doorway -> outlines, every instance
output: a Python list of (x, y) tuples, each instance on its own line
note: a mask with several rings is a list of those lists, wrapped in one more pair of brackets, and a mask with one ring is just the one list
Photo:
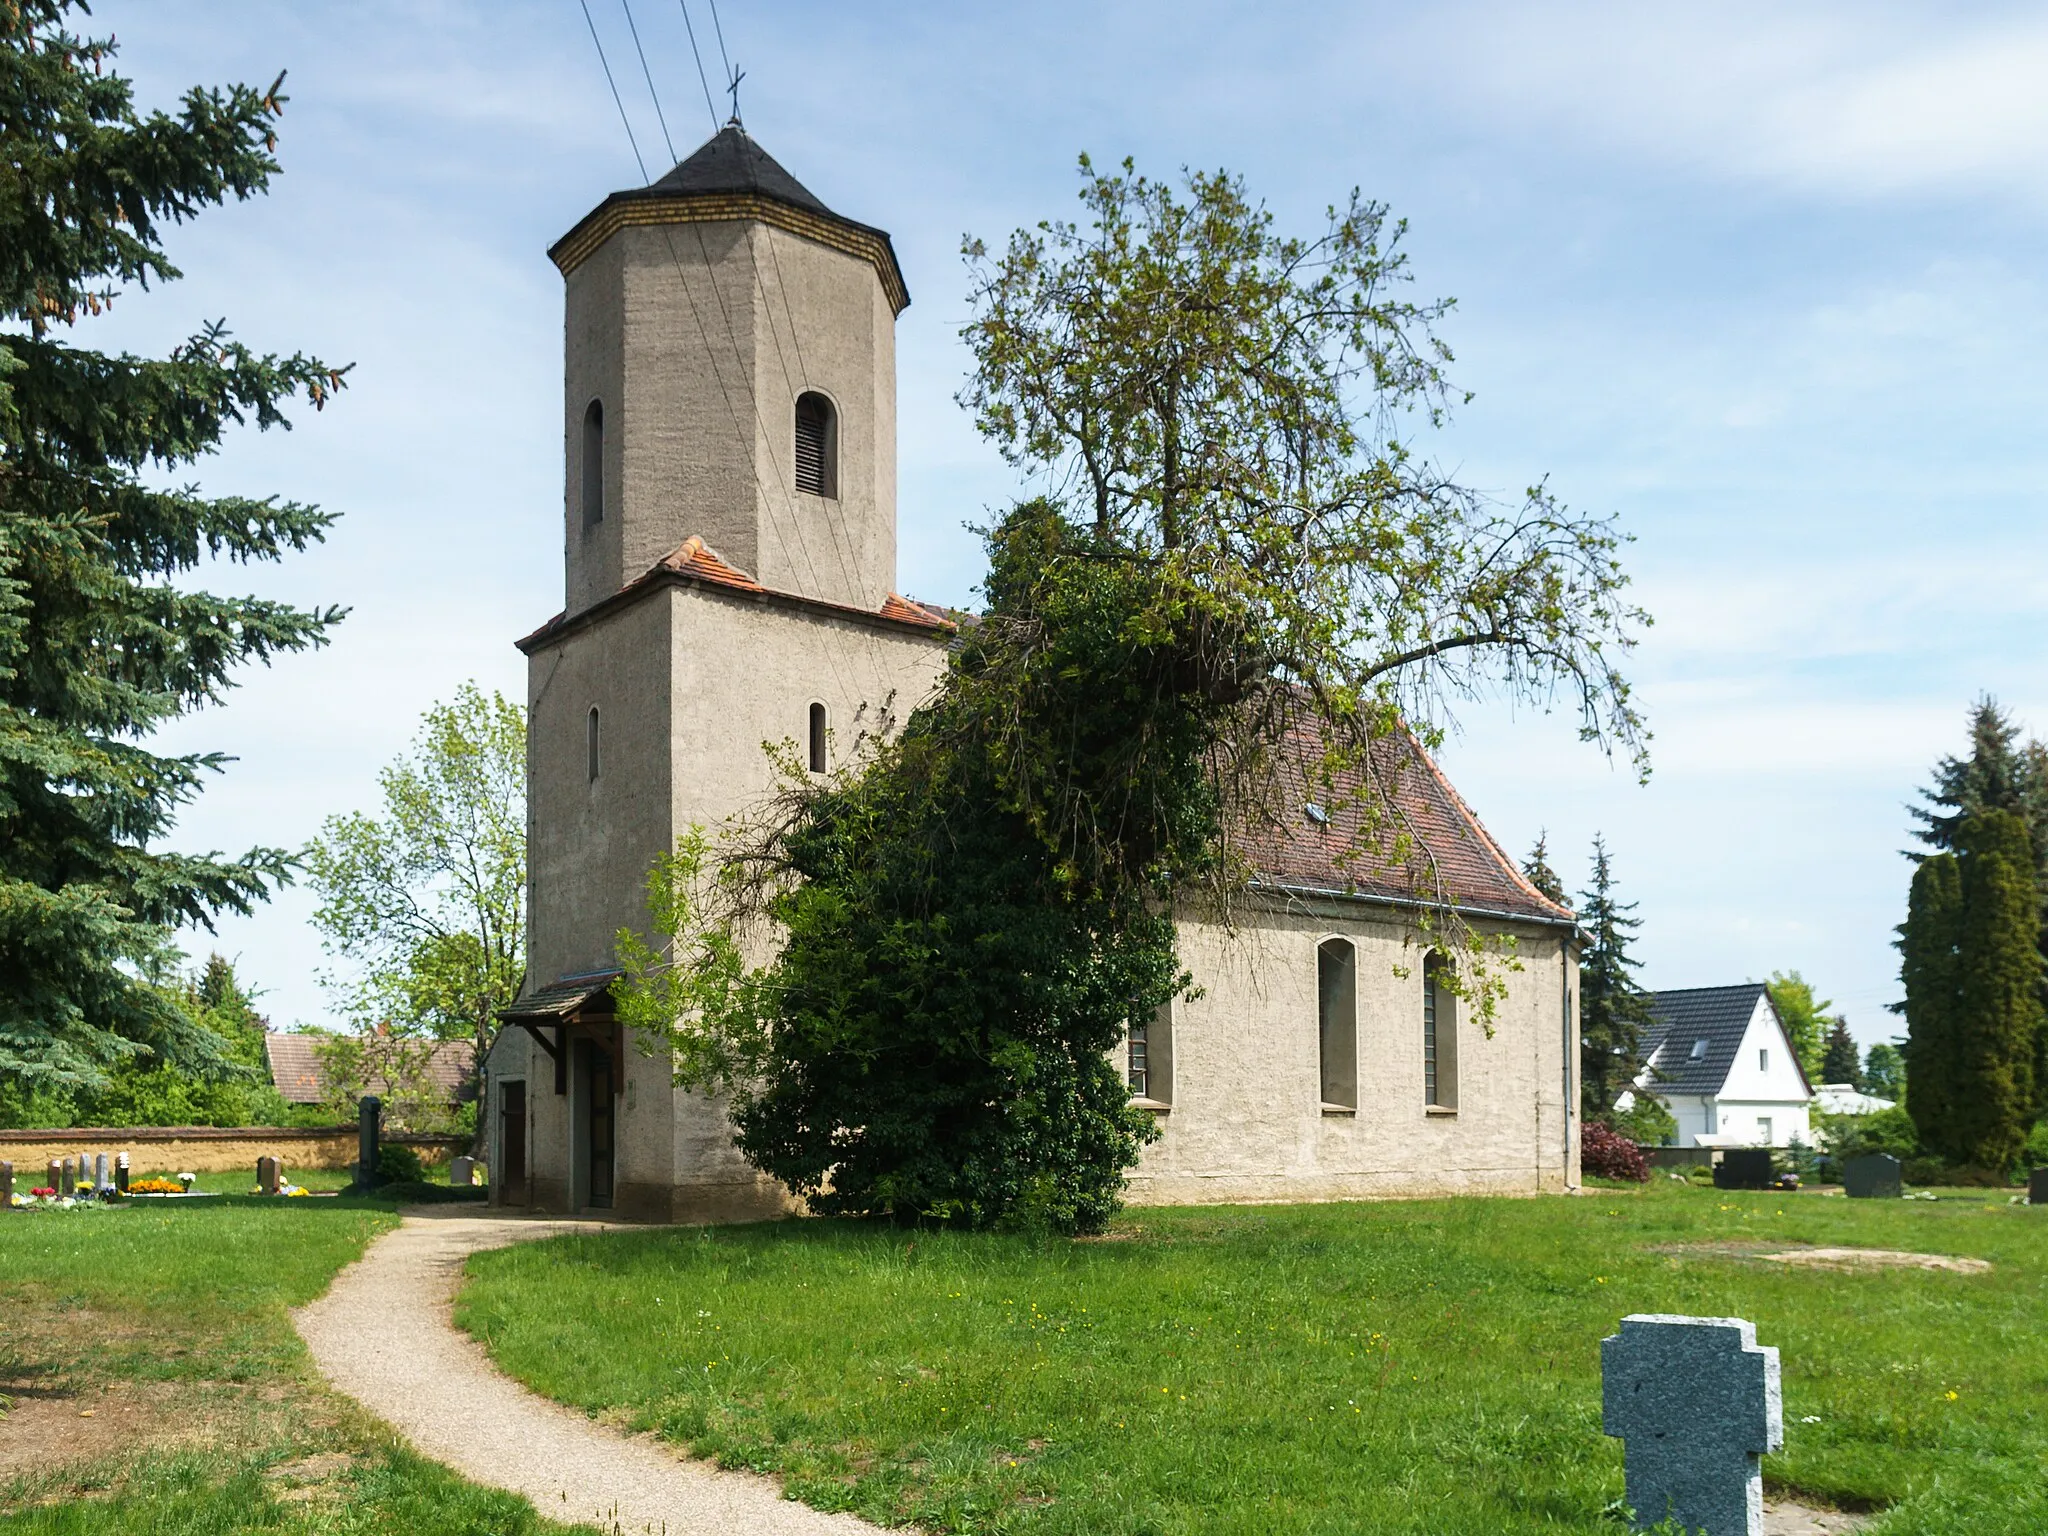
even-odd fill
[(606, 1210), (613, 1206), (615, 1162), (614, 1127), (614, 1102), (615, 1064), (609, 1050), (596, 1041), (585, 1039), (576, 1043), (576, 1079), (578, 1090), (577, 1184), (581, 1207)]
[(499, 1092), (499, 1128), (497, 1164), (491, 1170), (491, 1183), (501, 1204), (528, 1204), (527, 1180), (527, 1132), (526, 1085), (523, 1079), (502, 1082)]

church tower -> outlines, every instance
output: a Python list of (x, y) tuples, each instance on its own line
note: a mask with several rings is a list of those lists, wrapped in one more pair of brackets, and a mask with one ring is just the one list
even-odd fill
[(695, 827), (711, 835), (772, 793), (780, 761), (823, 774), (926, 695), (943, 663), (952, 624), (895, 593), (895, 318), (909, 298), (887, 233), (833, 213), (733, 123), (653, 185), (608, 196), (549, 251), (565, 278), (563, 612), (518, 643), (529, 658), (529, 980), (491, 1055), (494, 1155), (505, 1174), (504, 1199), (552, 1210), (608, 1209), (656, 1220), (773, 1213), (787, 1198), (737, 1157), (722, 1107), (671, 1087), (666, 1060), (635, 1050), (612, 1016), (617, 934), (647, 928), (646, 886), (653, 863)]
[(895, 319), (909, 300), (888, 234), (832, 213), (734, 122), (656, 183), (607, 197), (549, 251), (566, 281), (564, 438), (566, 610), (572, 615), (617, 590), (693, 535), (769, 588), (871, 610), (879, 608), (895, 585)]

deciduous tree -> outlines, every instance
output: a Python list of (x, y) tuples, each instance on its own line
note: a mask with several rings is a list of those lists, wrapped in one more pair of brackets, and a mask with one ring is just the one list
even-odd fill
[(1772, 973), (1765, 985), (1801, 1067), (1810, 1083), (1821, 1081), (1822, 1061), (1832, 1001), (1817, 997), (1812, 985), (1796, 970)]
[(73, 326), (113, 304), (125, 289), (178, 278), (163, 249), (164, 226), (263, 191), (279, 168), (273, 154), (282, 85), (191, 89), (176, 112), (139, 110), (109, 41), (80, 38), (66, 27), (73, 0), (12, 0), (0, 10), (0, 446), (0, 1072), (27, 1084), (94, 1086), (140, 1046), (177, 1067), (211, 1071), (228, 1059), (228, 1045), (144, 977), (168, 968), (172, 932), (258, 903), (293, 867), (285, 850), (256, 847), (238, 858), (172, 853), (159, 847), (177, 812), (227, 760), (218, 753), (162, 756), (145, 745), (156, 727), (225, 695), (237, 666), (317, 645), (341, 612), (197, 591), (179, 583), (204, 560), (273, 561), (323, 538), (330, 515), (277, 497), (210, 496), (176, 477), (242, 423), (283, 428), (292, 401), (322, 406), (341, 385), (343, 372), (311, 357), (253, 352), (214, 322), (162, 358), (111, 355), (73, 344)]
[(1907, 1095), (1907, 1081), (1904, 1057), (1895, 1043), (1877, 1042), (1868, 1047), (1865, 1056), (1862, 1080), (1865, 1092), (1902, 1104)]
[(479, 1070), (493, 1035), (497, 1010), (518, 997), (525, 967), (525, 719), (521, 707), (466, 683), (451, 701), (428, 710), (410, 756), (401, 756), (381, 772), (382, 816), (354, 813), (331, 816), (305, 855), (310, 879), (321, 901), (314, 917), (328, 952), (349, 965), (324, 977), (359, 1030), (472, 1041)]

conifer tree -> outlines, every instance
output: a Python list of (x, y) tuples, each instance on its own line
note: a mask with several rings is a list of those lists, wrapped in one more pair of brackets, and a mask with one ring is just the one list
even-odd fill
[(1640, 927), (1640, 920), (1631, 916), (1637, 904), (1616, 901), (1610, 856), (1601, 837), (1594, 837), (1592, 883), (1582, 895), (1578, 915), (1585, 942), (1580, 961), (1580, 1005), (1582, 1118), (1588, 1122), (1609, 1118), (1619, 1093), (1634, 1081), (1641, 1059), (1641, 1036), (1652, 1020), (1650, 1001), (1634, 980), (1635, 961), (1627, 949), (1631, 937)]
[(1958, 1140), (1954, 1125), (1957, 1043), (1956, 1015), (1960, 986), (1959, 947), (1962, 911), (1960, 867), (1955, 855), (1944, 852), (1923, 859), (1912, 878), (1907, 921), (1897, 929), (1908, 1036), (1904, 1049), (1912, 1088), (1907, 1108), (1923, 1144), (1940, 1156), (1953, 1156)]
[(1833, 1020), (1825, 1041), (1819, 1081), (1827, 1083), (1843, 1083), (1859, 1090), (1862, 1086), (1862, 1073), (1859, 1053), (1844, 1018), (1838, 1016)]
[(1879, 1042), (1869, 1046), (1865, 1056), (1863, 1075), (1864, 1091), (1897, 1103), (1903, 1102), (1906, 1096), (1907, 1082), (1904, 1057), (1895, 1043)]
[(301, 395), (317, 408), (342, 384), (341, 372), (309, 357), (259, 355), (214, 322), (163, 358), (110, 355), (73, 345), (66, 334), (80, 319), (103, 313), (123, 289), (179, 277), (162, 248), (163, 225), (263, 191), (272, 175), (279, 87), (193, 88), (175, 113), (138, 111), (109, 41), (79, 38), (65, 27), (77, 0), (10, 0), (0, 18), (0, 404), (0, 1077), (56, 1087), (102, 1083), (108, 1068), (146, 1048), (167, 1064), (217, 1071), (233, 1058), (226, 1042), (146, 977), (168, 967), (170, 934), (224, 910), (246, 911), (290, 872), (287, 853), (259, 847), (237, 858), (169, 853), (154, 847), (223, 756), (153, 754), (145, 742), (166, 721), (221, 698), (237, 665), (316, 645), (341, 614), (189, 590), (175, 583), (203, 560), (272, 561), (322, 538), (330, 517), (309, 506), (274, 498), (210, 497), (167, 478), (216, 446), (229, 424), (287, 425), (282, 409)]
[(1522, 873), (1541, 895), (1561, 906), (1569, 906), (1561, 878), (1547, 862), (1547, 831), (1540, 833), (1528, 859), (1521, 867)]
[(1952, 1031), (1954, 1081), (1951, 1114), (1954, 1156), (1967, 1165), (2003, 1172), (2017, 1159), (2035, 1116), (2034, 1063), (2042, 1022), (2038, 911), (2030, 836), (2023, 820), (2014, 811), (1986, 810), (1966, 818), (1958, 829), (1961, 854), (1961, 918), (1956, 949), (1960, 982)]

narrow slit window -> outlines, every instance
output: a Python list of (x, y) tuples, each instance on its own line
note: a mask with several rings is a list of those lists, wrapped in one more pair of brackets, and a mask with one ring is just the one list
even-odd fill
[(808, 721), (808, 755), (810, 772), (823, 775), (827, 769), (827, 712), (824, 703), (814, 702), (809, 706)]
[(1454, 995), (1444, 978), (1444, 963), (1439, 955), (1431, 954), (1424, 963), (1422, 1008), (1425, 1105), (1430, 1108), (1450, 1110), (1457, 1108), (1457, 1038)]
[(802, 394), (796, 403), (795, 422), (796, 487), (799, 492), (829, 498), (837, 496), (836, 449), (836, 414), (830, 401), (815, 392)]
[(1769, 1069), (1769, 1049), (1759, 1049), (1758, 1056), (1758, 1062), (1759, 1072), (1768, 1073)]
[(595, 705), (588, 710), (586, 725), (586, 741), (587, 777), (590, 782), (596, 782), (600, 775), (601, 762), (600, 743), (600, 711)]
[(600, 524), (604, 517), (604, 415), (601, 401), (593, 398), (584, 413), (582, 439), (582, 522), (586, 529)]
[(1349, 941), (1333, 937), (1318, 946), (1318, 1019), (1321, 1101), (1333, 1108), (1356, 1109), (1358, 1103), (1355, 950)]
[(1132, 1097), (1150, 1098), (1149, 1051), (1149, 1026), (1147, 1021), (1135, 1020), (1130, 1023), (1127, 1038), (1127, 1078)]

